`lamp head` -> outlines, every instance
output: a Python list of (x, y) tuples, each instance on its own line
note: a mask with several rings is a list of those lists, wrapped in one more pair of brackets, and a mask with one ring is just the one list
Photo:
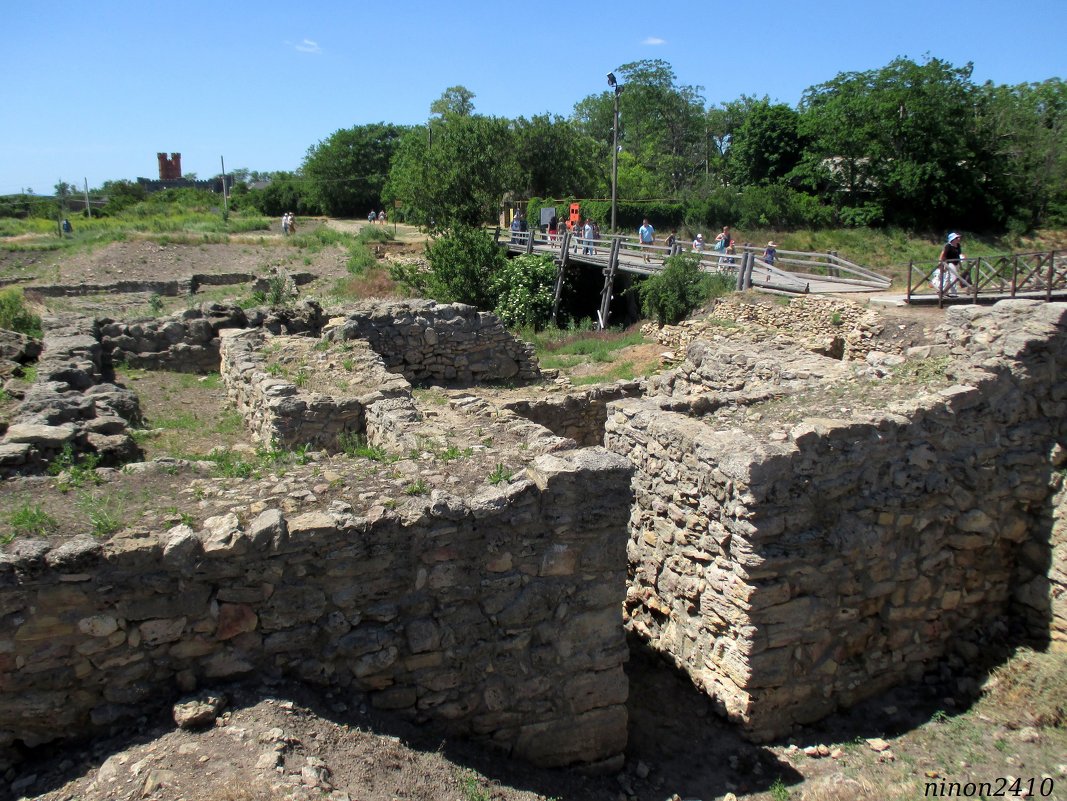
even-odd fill
[(617, 84), (616, 78), (612, 72), (607, 73), (607, 79), (609, 87), (615, 87)]

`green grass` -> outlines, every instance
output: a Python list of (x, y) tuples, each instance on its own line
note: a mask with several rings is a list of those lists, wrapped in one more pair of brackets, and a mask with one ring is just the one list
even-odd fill
[(471, 771), (463, 771), (458, 778), (460, 789), (462, 793), (464, 801), (491, 801), (492, 797), (488, 788), (483, 786), (478, 775)]
[(78, 496), (77, 505), (87, 516), (94, 535), (99, 537), (108, 536), (124, 527), (123, 516), (125, 509), (121, 499), (116, 495), (109, 494), (98, 497), (84, 490)]
[(349, 433), (342, 435), (339, 439), (339, 444), (343, 452), (350, 457), (360, 457), (379, 462), (395, 461), (384, 448), (369, 444), (365, 436), (361, 434), (353, 434)]
[(98, 484), (102, 482), (95, 472), (100, 458), (94, 454), (88, 454), (80, 455), (75, 453), (71, 444), (67, 443), (56, 458), (52, 460), (47, 469), (50, 476), (62, 477), (56, 486), (64, 493), (72, 488), (80, 488), (88, 484)]
[(926, 384), (942, 382), (946, 379), (947, 369), (951, 361), (951, 357), (946, 355), (906, 361), (892, 369), (892, 379), (895, 383), (908, 384)]
[(42, 536), (58, 528), (59, 524), (52, 516), (42, 510), (40, 505), (31, 505), (27, 503), (13, 510), (7, 517), (6, 522), (9, 530), (0, 534), (0, 542), (5, 544), (12, 541), (16, 536)]
[(410, 483), (405, 487), (404, 492), (407, 495), (412, 496), (425, 495), (429, 490), (429, 486), (424, 480), (420, 479)]

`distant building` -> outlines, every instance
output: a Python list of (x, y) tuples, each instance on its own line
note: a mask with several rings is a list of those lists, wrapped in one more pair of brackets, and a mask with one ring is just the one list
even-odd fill
[[(181, 158), (181, 153), (171, 153), (159, 152), (157, 155), (159, 178), (155, 180), (139, 177), (136, 182), (143, 187), (148, 194), (172, 188), (194, 188), (219, 193), (223, 193), (223, 181), (221, 177), (204, 180), (190, 180), (182, 177)], [(234, 179), (232, 175), (225, 176), (227, 193), (233, 189)]]
[(159, 166), (159, 180), (177, 180), (182, 178), (181, 161), (181, 153), (172, 153), (169, 159), (166, 153), (157, 153), (157, 158)]

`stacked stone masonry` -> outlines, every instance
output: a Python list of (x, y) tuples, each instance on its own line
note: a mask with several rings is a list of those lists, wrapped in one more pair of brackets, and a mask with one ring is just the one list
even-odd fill
[[(742, 402), (727, 365), (699, 341), (680, 370), (654, 381), (662, 395), (611, 403), (605, 445), (633, 462), (635, 499), (628, 550), (630, 576), (626, 606), (629, 626), (677, 663), (756, 739), (772, 738), (900, 682), (917, 679), (936, 660), (989, 619), (1015, 612), (1030, 623), (1033, 635), (1066, 639), (1062, 492), (1056, 505), (1051, 494), (1063, 480), (1066, 397), (1065, 305), (1015, 301), (992, 306), (951, 308), (934, 344), (914, 354), (951, 353), (956, 387), (899, 401), (884, 410), (845, 419), (811, 419), (781, 433), (758, 426), (720, 431), (713, 423), (717, 405)], [(819, 359), (800, 350), (780, 365), (780, 375), (800, 382), (812, 375), (796, 368), (802, 359)]]
[(489, 487), (467, 499), (436, 492), (419, 515), (398, 516), (376, 506), (360, 517), (342, 509), (305, 513), (288, 519), (273, 508), (243, 525), (233, 513), (208, 520), (199, 532), (184, 525), (139, 538), (117, 538), (103, 544), (85, 537), (52, 549), (42, 541), (22, 540), (0, 557), (0, 603), (4, 624), (0, 639), (0, 758), (17, 745), (34, 746), (64, 736), (86, 735), (126, 723), (200, 685), (248, 677), (283, 677), (368, 695), (372, 704), (433, 725), (443, 732), (483, 740), (515, 756), (545, 765), (619, 763), (626, 740), (627, 650), (618, 609), (625, 590), (624, 526), (628, 513), (629, 465), (599, 447), (540, 456), (530, 470), (502, 488)]

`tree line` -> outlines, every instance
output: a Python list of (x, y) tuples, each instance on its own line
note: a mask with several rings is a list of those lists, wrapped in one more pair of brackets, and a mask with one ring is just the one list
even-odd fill
[[(579, 200), (594, 217), (607, 221), (615, 101), (619, 103), (618, 218), (621, 227), (635, 227), (645, 215), (662, 225), (702, 227), (730, 222), (748, 227), (898, 226), (930, 230), (949, 227), (1021, 233), (1039, 226), (1067, 225), (1067, 85), (1059, 78), (1012, 86), (973, 82), (971, 63), (960, 68), (934, 57), (921, 62), (899, 57), (882, 68), (844, 73), (806, 90), (796, 107), (751, 96), (709, 106), (700, 86), (681, 85), (668, 61), (644, 59), (615, 69), (622, 92), (609, 89), (580, 100), (569, 117), (547, 114), (511, 119), (477, 114), (470, 89), (450, 86), (432, 105), (426, 125), (404, 126), (381, 122), (339, 130), (310, 147), (297, 172), (271, 173), (268, 186), (256, 190), (238, 182), (233, 203), (275, 216), (287, 211), (358, 217), (385, 206), (392, 217), (432, 228), (482, 224), (496, 219), (502, 199), (532, 200), (532, 211), (545, 202)], [(122, 202), (137, 202), (136, 183), (111, 181), (103, 187)]]

